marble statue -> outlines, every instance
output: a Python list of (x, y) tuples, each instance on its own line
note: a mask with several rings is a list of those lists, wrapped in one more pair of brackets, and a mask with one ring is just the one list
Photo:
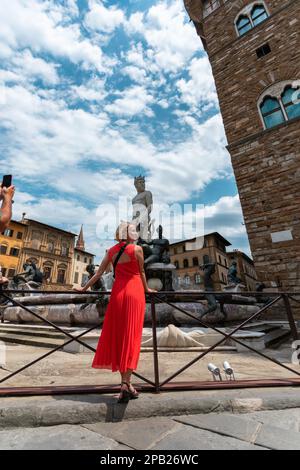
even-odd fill
[[(214, 283), (212, 277), (216, 270), (215, 263), (208, 263), (204, 265), (203, 264), (202, 269), (204, 273), (204, 284), (205, 292), (213, 292), (214, 290)], [(216, 298), (214, 294), (209, 294), (209, 293), (205, 295), (205, 296), (207, 300), (209, 308), (204, 312), (202, 313), (200, 317), (202, 317), (207, 314), (211, 312), (214, 312), (217, 308), (217, 303)]]
[(228, 283), (228, 284), (232, 284), (236, 285), (241, 284), (242, 281), (241, 280), (237, 275), (237, 262), (234, 260), (233, 260), (231, 265), (229, 268), (227, 277)]
[(153, 201), (152, 193), (146, 189), (145, 184), (145, 177), (141, 175), (134, 178), (134, 184), (137, 191), (136, 196), (132, 199), (133, 213), (132, 220), (138, 219), (137, 230), (139, 233), (141, 240), (150, 241), (151, 239), (151, 213), (152, 209)]

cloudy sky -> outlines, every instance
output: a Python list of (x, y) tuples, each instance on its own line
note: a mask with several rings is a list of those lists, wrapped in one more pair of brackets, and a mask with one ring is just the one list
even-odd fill
[(27, 216), (77, 233), (83, 223), (87, 248), (100, 257), (106, 245), (111, 245), (112, 226), (101, 212), (103, 205), (117, 206), (120, 197), (131, 199), (135, 194), (133, 177), (140, 174), (146, 175), (147, 189), (152, 191), (156, 204), (188, 204), (187, 220), (191, 220), (191, 212), (204, 215), (204, 232), (218, 231), (232, 242), (234, 248), (249, 250), (238, 197), (228, 152), (214, 84), (209, 63), (193, 27), (189, 22), (181, 0), (0, 0), (0, 160), (2, 173), (13, 173), (17, 190), (14, 207), (14, 219), (26, 212)]

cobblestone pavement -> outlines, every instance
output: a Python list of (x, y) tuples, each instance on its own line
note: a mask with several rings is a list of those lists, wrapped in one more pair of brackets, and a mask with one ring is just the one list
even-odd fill
[(286, 410), (264, 411), (243, 414), (215, 413), (166, 417), (155, 417), (137, 420), (130, 420), (113, 423), (100, 423), (77, 425), (65, 425), (29, 428), (2, 428), (0, 432), (0, 450), (12, 449), (25, 450), (39, 449), (118, 450), (197, 450), (247, 450), (278, 449), (276, 450), (300, 449), (300, 408)]

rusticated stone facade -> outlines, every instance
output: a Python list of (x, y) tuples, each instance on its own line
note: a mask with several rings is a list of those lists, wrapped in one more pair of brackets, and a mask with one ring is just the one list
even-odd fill
[[(209, 56), (215, 81), (234, 171), (238, 187), (245, 221), (258, 279), (267, 283), (268, 286), (284, 290), (300, 290), (300, 118), (296, 117), (269, 129), (265, 128), (259, 105), (263, 93), (271, 86), (280, 88), (280, 83), (297, 83), (300, 78), (300, 0), (267, 0), (263, 1), (243, 0), (217, 0), (210, 3), (216, 9), (205, 14), (206, 0), (185, 0), (186, 7)], [(241, 36), (237, 32), (236, 19), (246, 6), (250, 8), (256, 4), (263, 4), (268, 11), (268, 18)], [(270, 51), (259, 58), (257, 51), (260, 47), (269, 45)]]

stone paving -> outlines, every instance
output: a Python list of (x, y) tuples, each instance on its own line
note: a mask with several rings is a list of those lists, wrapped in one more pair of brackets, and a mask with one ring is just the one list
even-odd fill
[(227, 413), (199, 415), (186, 415), (167, 417), (159, 417), (114, 423), (100, 423), (77, 425), (63, 425), (47, 427), (1, 429), (0, 434), (0, 450), (14, 449), (23, 450), (39, 449), (118, 450), (122, 456), (122, 450), (211, 450), (300, 450), (300, 408), (286, 410), (274, 411), (263, 411), (238, 415)]
[[(6, 387), (13, 386), (64, 385), (116, 384), (120, 384), (120, 375), (107, 370), (98, 370), (91, 367), (93, 353), (72, 354), (61, 351), (57, 352), (13, 377), (1, 385)], [(208, 363), (212, 362), (222, 369), (223, 362), (228, 360), (234, 369), (236, 379), (246, 379), (283, 378), (296, 377), (293, 373), (251, 352), (245, 352), (239, 353), (230, 351), (221, 352), (214, 351), (187, 369), (177, 377), (176, 381), (202, 381), (213, 380), (207, 368)], [(50, 351), (50, 349), (29, 346), (8, 344), (6, 348), (6, 359), (5, 370), (0, 368), (0, 379), (8, 375), (9, 371), (14, 371)], [(159, 352), (159, 361), (160, 379), (164, 380), (201, 353), (194, 351), (186, 352)], [(292, 351), (291, 345), (287, 343), (277, 350), (273, 349), (267, 349), (262, 351), (298, 371), (300, 367), (291, 364)], [(152, 381), (154, 377), (153, 356), (152, 352), (141, 352), (139, 366), (137, 372)]]

